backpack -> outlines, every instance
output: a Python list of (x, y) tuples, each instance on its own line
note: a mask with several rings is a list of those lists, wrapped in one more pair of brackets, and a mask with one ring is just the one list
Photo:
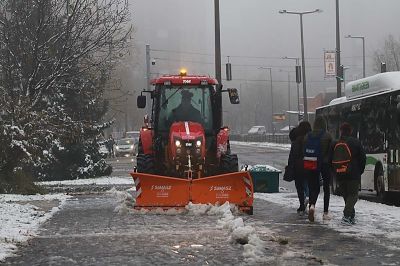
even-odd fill
[(319, 172), (321, 169), (322, 160), (321, 155), (321, 138), (324, 133), (323, 129), (317, 136), (313, 136), (310, 132), (307, 136), (307, 139), (304, 147), (304, 151), (303, 164), (304, 170)]
[(348, 145), (344, 140), (339, 140), (335, 145), (333, 150), (332, 161), (332, 167), (334, 171), (337, 175), (346, 175), (350, 173), (351, 169), (352, 154)]

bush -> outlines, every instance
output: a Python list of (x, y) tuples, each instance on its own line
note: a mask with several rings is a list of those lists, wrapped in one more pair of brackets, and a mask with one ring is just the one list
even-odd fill
[(0, 173), (0, 193), (19, 194), (29, 195), (38, 194), (43, 194), (47, 192), (44, 189), (34, 184), (32, 175), (29, 173), (21, 169), (9, 174), (4, 173)]

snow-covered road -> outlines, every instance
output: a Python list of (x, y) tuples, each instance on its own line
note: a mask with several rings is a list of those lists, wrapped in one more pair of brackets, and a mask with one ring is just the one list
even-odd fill
[[(400, 220), (399, 208), (361, 200), (356, 205), (357, 225), (348, 227), (340, 224), (344, 202), (340, 197), (332, 196), (330, 207), (332, 221), (322, 221), (322, 193), (318, 201), (316, 222), (311, 224), (305, 216), (301, 217), (296, 214), (298, 202), (296, 194), (287, 189), (281, 188), (281, 192), (271, 194), (255, 193), (254, 216), (240, 215), (225, 205), (215, 209), (208, 206), (190, 206), (183, 212), (172, 211), (147, 213), (132, 211), (132, 200), (126, 190), (133, 185), (131, 177), (122, 174), (128, 172), (132, 163), (129, 159), (126, 163), (112, 161), (116, 165), (114, 176), (96, 179), (50, 182), (42, 183), (49, 187), (70, 188), (75, 187), (100, 189), (68, 196), (62, 194), (39, 196), (0, 195), (0, 222), (2, 226), (0, 230), (0, 258), (16, 253), (17, 257), (9, 257), (2, 263), (18, 265), (65, 265), (78, 264), (93, 265), (202, 264), (250, 264), (289, 265), (330, 264), (375, 265), (379, 264), (400, 265), (400, 235), (398, 231)], [(287, 151), (285, 147), (274, 148), (267, 144), (268, 153), (258, 146), (252, 147), (260, 152), (256, 155), (246, 154), (246, 144), (237, 143), (234, 148), (241, 152), (248, 162), (259, 163), (269, 157), (277, 159), (273, 163), (280, 164)], [(29, 245), (24, 245), (29, 238)]]

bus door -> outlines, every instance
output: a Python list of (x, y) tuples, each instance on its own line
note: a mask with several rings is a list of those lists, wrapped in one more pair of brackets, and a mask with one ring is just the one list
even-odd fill
[[(369, 109), (367, 104), (361, 101), (354, 102), (342, 109), (343, 113), (342, 121), (346, 121), (351, 124), (353, 129), (352, 136), (355, 138), (359, 139), (361, 143), (364, 147), (368, 146), (369, 137), (366, 128), (368, 127), (368, 123), (372, 123), (371, 118), (365, 117), (365, 113), (366, 109)], [(361, 178), (360, 189), (365, 190), (374, 191), (374, 173), (375, 163), (376, 159), (370, 160), (375, 157), (373, 154), (367, 154), (367, 162), (364, 173)]]
[(397, 93), (390, 96), (388, 100), (390, 104), (387, 109), (387, 118), (386, 122), (388, 126), (386, 142), (387, 150), (387, 179), (385, 183), (385, 191), (400, 191), (400, 96), (398, 91)]

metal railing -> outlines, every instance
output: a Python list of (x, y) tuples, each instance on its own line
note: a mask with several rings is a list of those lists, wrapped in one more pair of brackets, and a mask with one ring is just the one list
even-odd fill
[(290, 140), (288, 134), (284, 133), (278, 133), (276, 134), (268, 134), (258, 135), (238, 134), (231, 134), (230, 136), (230, 140), (234, 141), (255, 142), (267, 142), (285, 144), (290, 144)]

